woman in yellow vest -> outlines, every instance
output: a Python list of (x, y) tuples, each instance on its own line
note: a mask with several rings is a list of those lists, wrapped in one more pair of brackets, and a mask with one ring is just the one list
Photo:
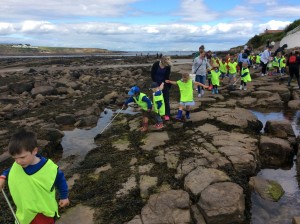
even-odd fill
[(190, 113), (191, 107), (195, 105), (195, 103), (193, 99), (193, 93), (194, 85), (198, 86), (202, 86), (202, 87), (206, 88), (210, 87), (198, 82), (193, 82), (190, 78), (189, 74), (188, 73), (184, 73), (183, 75), (182, 73), (182, 79), (175, 81), (167, 80), (164, 82), (169, 83), (170, 83), (174, 85), (178, 85), (180, 93), (180, 99), (178, 112), (176, 117), (175, 118), (176, 120), (180, 120), (180, 121), (184, 119), (183, 114), (183, 110), (185, 110), (186, 111), (185, 116), (186, 119), (190, 119)]
[(246, 88), (247, 82), (251, 82), (252, 81), (250, 73), (248, 66), (248, 63), (247, 62), (243, 62), (242, 66), (241, 75), (241, 81), (240, 90), (245, 89), (243, 90), (247, 90), (247, 86)]

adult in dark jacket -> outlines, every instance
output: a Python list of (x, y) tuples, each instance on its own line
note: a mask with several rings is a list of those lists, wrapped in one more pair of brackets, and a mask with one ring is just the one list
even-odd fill
[(289, 46), (286, 44), (282, 45), (284, 46), (278, 48), (274, 53), (274, 57), (276, 57), (278, 52), (282, 52), (281, 53), (283, 56), (285, 54), (284, 50)]
[[(288, 86), (290, 86), (292, 80), (295, 75), (298, 84), (299, 90), (300, 88), (300, 83), (299, 72), (300, 58), (298, 50), (297, 52), (293, 51), (289, 56), (287, 61), (287, 65), (289, 69), (289, 74), (290, 76), (288, 82)], [(296, 61), (291, 63), (291, 61), (295, 61), (290, 59), (292, 58), (290, 57), (294, 57)]]
[(160, 60), (155, 62), (152, 66), (151, 73), (151, 75), (152, 81), (158, 83), (159, 86), (163, 82), (165, 83), (164, 86), (163, 91), (162, 89), (165, 105), (165, 121), (170, 120), (170, 110), (169, 95), (169, 91), (171, 87), (171, 84), (165, 82), (165, 80), (169, 80), (170, 78), (171, 66), (172, 66), (171, 62), (171, 58), (168, 56), (162, 56)]

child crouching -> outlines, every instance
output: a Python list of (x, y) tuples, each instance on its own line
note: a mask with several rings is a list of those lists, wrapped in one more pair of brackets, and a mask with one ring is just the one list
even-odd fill
[(183, 118), (183, 110), (187, 111), (186, 112), (185, 115), (186, 119), (190, 119), (190, 113), (191, 107), (195, 105), (195, 103), (193, 99), (193, 93), (194, 85), (199, 86), (201, 86), (205, 88), (208, 88), (208, 86), (201, 84), (203, 83), (197, 82), (193, 82), (190, 78), (189, 74), (188, 73), (184, 73), (183, 75), (182, 73), (182, 79), (175, 81), (167, 80), (164, 82), (169, 83), (170, 83), (174, 85), (178, 85), (180, 93), (180, 99), (178, 112), (176, 117), (174, 118), (177, 120), (182, 120)]

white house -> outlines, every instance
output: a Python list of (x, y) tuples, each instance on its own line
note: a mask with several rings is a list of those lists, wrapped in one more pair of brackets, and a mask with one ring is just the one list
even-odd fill
[(280, 46), (284, 45), (285, 44), (289, 45), (288, 46), (288, 49), (299, 47), (300, 47), (300, 26), (299, 26), (294, 29), (288, 32), (286, 36), (280, 41)]

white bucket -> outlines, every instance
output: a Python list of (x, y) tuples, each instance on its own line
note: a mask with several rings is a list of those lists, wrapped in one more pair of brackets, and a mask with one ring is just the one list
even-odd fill
[(191, 81), (192, 79), (195, 83), (195, 80), (196, 74), (189, 74)]

